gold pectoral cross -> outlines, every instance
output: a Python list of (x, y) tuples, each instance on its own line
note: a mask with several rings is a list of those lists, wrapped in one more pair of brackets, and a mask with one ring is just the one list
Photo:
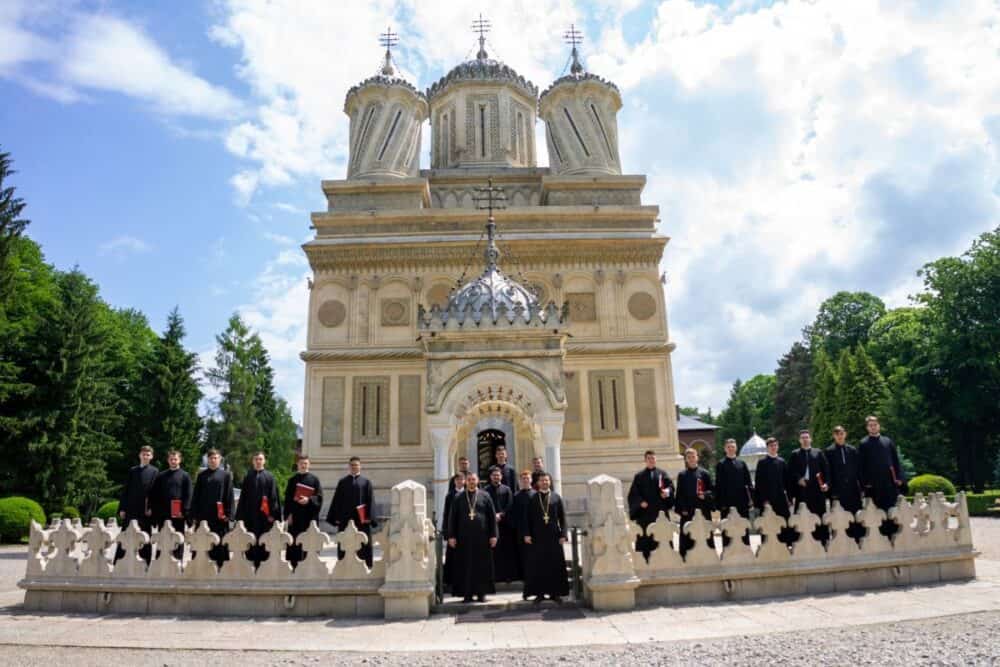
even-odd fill
[(469, 512), (468, 516), (470, 521), (475, 519), (475, 509), (473, 501), (467, 494), (467, 502), (469, 506)]

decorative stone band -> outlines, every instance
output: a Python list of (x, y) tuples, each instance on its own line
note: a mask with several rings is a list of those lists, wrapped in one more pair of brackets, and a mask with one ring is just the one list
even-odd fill
[(442, 309), (436, 304), (427, 311), (422, 305), (418, 305), (418, 326), (420, 330), (437, 331), (467, 329), (471, 327), (482, 328), (512, 329), (523, 328), (539, 328), (558, 329), (568, 322), (568, 307), (565, 303), (561, 308), (551, 302), (545, 307), (530, 305), (526, 308), (519, 304), (509, 310), (502, 302), (497, 308), (495, 318), (492, 310), (486, 307), (476, 310), (470, 302), (464, 310), (459, 310), (453, 306), (448, 309)]
[[(731, 508), (725, 518), (706, 520), (700, 512), (682, 526), (676, 516), (661, 513), (657, 520), (643, 528), (627, 519), (622, 500), (620, 481), (603, 475), (590, 481), (588, 492), (588, 538), (585, 543), (584, 580), (586, 593), (594, 609), (629, 609), (639, 604), (665, 604), (748, 599), (919, 584), (976, 577), (968, 511), (964, 494), (958, 494), (955, 503), (947, 503), (941, 494), (916, 498), (911, 505), (904, 497), (886, 514), (867, 499), (864, 508), (853, 516), (836, 503), (820, 518), (803, 506), (787, 520), (774, 513), (769, 506), (751, 522)], [(651, 551), (648, 561), (634, 549), (636, 537), (652, 537), (659, 545)], [(761, 545), (755, 550), (741, 540), (748, 533), (761, 536)], [(826, 543), (816, 540), (811, 533), (823, 525), (830, 531)], [(859, 524), (863, 534), (858, 542), (846, 532), (851, 523)], [(682, 534), (692, 543), (682, 557), (677, 548)], [(891, 540), (879, 531), (885, 521), (896, 528)], [(787, 527), (798, 533), (790, 544), (778, 539), (787, 539)], [(720, 549), (723, 534), (729, 543)]]
[[(419, 347), (353, 347), (307, 350), (300, 353), (300, 360), (312, 362), (350, 360), (412, 359), (424, 358), (428, 354)], [(648, 341), (650, 342), (598, 343), (568, 343), (565, 347), (568, 355), (599, 355), (604, 356), (620, 354), (626, 355), (639, 354), (664, 354), (672, 352), (677, 345), (672, 342)]]
[[(134, 521), (123, 531), (112, 521), (106, 527), (97, 519), (85, 530), (64, 519), (45, 530), (35, 522), (31, 527), (26, 575), (18, 585), (26, 590), (25, 609), (42, 611), (277, 616), (304, 616), (327, 615), (356, 616), (384, 615), (388, 618), (423, 618), (429, 615), (435, 568), (434, 531), (426, 511), (426, 489), (409, 479), (392, 488), (393, 516), (369, 539), (376, 557), (371, 568), (356, 553), (370, 542), (367, 534), (358, 530), (353, 521), (331, 540), (314, 522), (294, 540), (305, 552), (305, 558), (294, 567), (286, 560), (285, 549), (294, 542), (284, 523), (276, 521), (270, 531), (257, 538), (240, 522), (220, 539), (205, 522), (181, 535), (168, 524), (150, 535), (142, 531)], [(221, 543), (228, 547), (229, 558), (219, 568), (210, 552)], [(255, 545), (264, 549), (268, 557), (256, 567), (246, 551)], [(335, 544), (347, 555), (337, 561), (321, 558), (323, 550)], [(141, 555), (148, 543), (153, 558), (148, 566)], [(172, 554), (180, 546), (182, 558)]]

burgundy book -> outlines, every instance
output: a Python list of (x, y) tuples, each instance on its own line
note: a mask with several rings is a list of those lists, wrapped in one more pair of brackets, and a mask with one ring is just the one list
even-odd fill
[(704, 481), (699, 477), (696, 481), (696, 492), (699, 496), (704, 494)]
[(183, 518), (183, 514), (182, 501), (179, 499), (171, 499), (170, 504), (170, 515), (172, 519)]
[(226, 516), (223, 502), (217, 500), (216, 504), (217, 514), (217, 518), (220, 520), (225, 520)]
[(823, 476), (821, 472), (816, 472), (816, 476), (818, 483), (821, 487), (825, 484)]
[(312, 487), (301, 483), (297, 483), (295, 490), (295, 500), (297, 501), (302, 498), (311, 498), (315, 493), (315, 489)]
[(265, 496), (261, 498), (260, 511), (266, 516), (270, 516), (270, 507), (268, 498)]
[(361, 523), (362, 524), (368, 524), (370, 521), (368, 517), (367, 508), (366, 504), (361, 504), (356, 507), (356, 510)]

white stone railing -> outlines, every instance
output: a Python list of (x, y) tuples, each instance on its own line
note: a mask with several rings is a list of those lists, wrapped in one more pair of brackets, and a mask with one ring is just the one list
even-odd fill
[[(627, 519), (620, 480), (602, 474), (588, 482), (587, 536), (583, 552), (583, 573), (585, 594), (595, 609), (631, 609), (637, 604), (732, 600), (918, 584), (976, 577), (969, 514), (964, 494), (958, 494), (954, 503), (947, 503), (942, 494), (915, 497), (913, 504), (902, 497), (887, 514), (867, 500), (863, 509), (854, 515), (842, 509), (836, 501), (822, 518), (808, 511), (804, 504), (787, 521), (768, 508), (751, 522), (731, 509), (726, 517), (712, 522), (699, 513), (682, 527), (672, 512), (644, 528)], [(650, 553), (649, 562), (633, 548), (638, 536), (651, 536), (659, 545)], [(682, 530), (695, 543), (682, 557), (676, 547)], [(789, 545), (777, 539), (786, 526), (798, 531), (798, 538)], [(846, 532), (852, 521), (861, 525), (864, 535), (857, 542)], [(898, 526), (891, 540), (878, 531), (887, 519)], [(811, 534), (818, 526), (827, 526), (830, 536), (825, 545)], [(760, 537), (759, 547), (745, 544), (741, 539), (747, 531)], [(715, 544), (724, 533), (730, 543), (720, 550), (708, 544), (710, 536)]]
[[(383, 554), (369, 567), (355, 553), (370, 540), (353, 522), (331, 539), (314, 522), (294, 540), (307, 554), (293, 569), (284, 552), (294, 541), (282, 522), (275, 522), (270, 531), (257, 538), (240, 522), (220, 539), (228, 547), (229, 557), (220, 568), (208, 553), (221, 542), (205, 522), (180, 534), (169, 523), (150, 535), (140, 530), (135, 520), (123, 531), (112, 521), (106, 526), (96, 519), (86, 529), (65, 519), (45, 529), (32, 522), (25, 578), (18, 584), (26, 590), (25, 607), (32, 610), (230, 615), (301, 616), (326, 615), (361, 616), (384, 615), (388, 618), (428, 617), (433, 590), (435, 558), (432, 542), (434, 531), (426, 510), (426, 489), (414, 481), (405, 481), (392, 488), (392, 516), (371, 536), (372, 550)], [(269, 556), (256, 568), (245, 552), (254, 545), (262, 546)], [(336, 544), (346, 555), (341, 559), (323, 559), (320, 552)], [(139, 551), (149, 543), (153, 558), (148, 566)], [(124, 549), (124, 556), (115, 562), (117, 547)], [(182, 548), (182, 558), (172, 556), (176, 547)]]

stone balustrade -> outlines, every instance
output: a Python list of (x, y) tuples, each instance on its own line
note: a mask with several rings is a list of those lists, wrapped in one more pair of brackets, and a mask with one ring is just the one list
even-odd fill
[[(731, 509), (726, 516), (708, 520), (699, 513), (682, 527), (674, 514), (662, 514), (644, 529), (628, 520), (619, 480), (603, 475), (588, 482), (587, 537), (584, 544), (583, 573), (585, 595), (595, 609), (628, 609), (640, 604), (664, 604), (749, 599), (930, 583), (976, 577), (968, 510), (964, 494), (958, 494), (954, 503), (946, 502), (942, 494), (916, 497), (911, 504), (903, 496), (887, 514), (867, 500), (863, 509), (852, 516), (835, 502), (823, 517), (813, 514), (803, 505), (787, 520), (768, 508), (751, 522)], [(658, 544), (647, 560), (634, 549), (636, 536), (651, 536)], [(677, 548), (681, 532), (693, 540), (693, 546), (682, 556)], [(857, 541), (846, 533), (852, 521), (861, 525), (864, 535)], [(891, 540), (879, 531), (886, 519), (897, 527)], [(825, 525), (830, 533), (826, 543), (813, 538), (812, 532)], [(779, 541), (778, 536), (791, 527), (798, 535), (791, 543)], [(747, 532), (760, 537), (751, 540), (750, 546), (741, 540)], [(715, 545), (724, 535), (730, 539), (721, 551)]]
[[(95, 519), (88, 528), (64, 519), (44, 529), (35, 522), (31, 526), (26, 574), (19, 585), (26, 590), (25, 609), (63, 612), (289, 616), (379, 616), (390, 618), (428, 617), (434, 581), (433, 526), (427, 515), (425, 487), (407, 480), (392, 488), (392, 516), (370, 537), (374, 553), (383, 555), (369, 567), (355, 553), (370, 539), (353, 524), (331, 538), (314, 522), (294, 540), (307, 554), (293, 569), (284, 552), (294, 541), (282, 522), (275, 522), (270, 531), (257, 538), (240, 523), (221, 538), (231, 554), (220, 568), (208, 554), (221, 541), (205, 522), (180, 534), (168, 524), (148, 535), (134, 521), (122, 531), (112, 519), (107, 526)], [(253, 545), (261, 545), (269, 555), (257, 568), (245, 553)], [(323, 550), (336, 544), (346, 555), (338, 560), (321, 558)], [(147, 543), (152, 549), (152, 559), (149, 566), (139, 553)], [(119, 545), (125, 554), (115, 562)], [(179, 546), (181, 558), (173, 556)]]

